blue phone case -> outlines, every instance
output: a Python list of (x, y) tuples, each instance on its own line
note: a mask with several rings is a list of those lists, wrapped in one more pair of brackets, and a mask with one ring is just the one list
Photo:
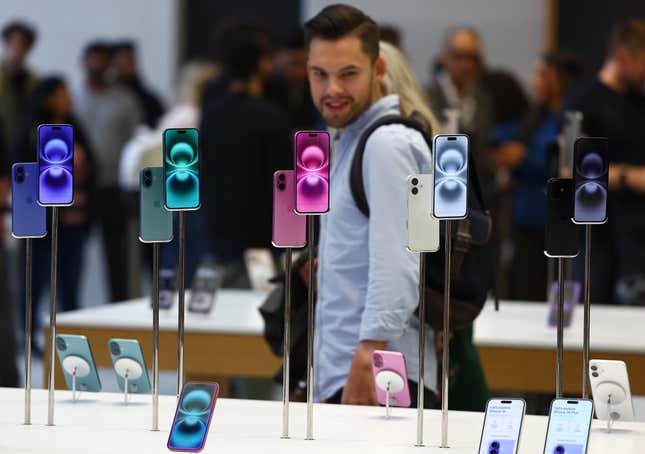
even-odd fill
[(165, 209), (164, 204), (164, 171), (162, 167), (146, 167), (140, 170), (139, 186), (140, 190), (139, 233), (139, 239), (143, 242), (170, 242), (173, 238), (173, 213)]
[(38, 176), (39, 168), (37, 163), (15, 163), (12, 167), (12, 182), (11, 186), (12, 194), (12, 236), (19, 238), (40, 238), (45, 237), (47, 233), (46, 226), (46, 208), (37, 204), (38, 192)]
[[(151, 392), (151, 387), (147, 369), (141, 346), (138, 340), (134, 339), (123, 339), (113, 338), (108, 341), (108, 345), (113, 365), (120, 359), (129, 359), (138, 363), (143, 371), (137, 379), (128, 378), (128, 393), (136, 393), (145, 394)], [(115, 371), (119, 388), (122, 392), (124, 391), (125, 379)]]
[(81, 335), (60, 334), (56, 336), (56, 350), (58, 355), (68, 388), (72, 390), (73, 378), (71, 371), (67, 371), (64, 365), (67, 357), (79, 357), (86, 361), (89, 365), (89, 373), (86, 375), (77, 375), (76, 386), (78, 391), (101, 392), (101, 385), (96, 366), (90, 345), (86, 337)]

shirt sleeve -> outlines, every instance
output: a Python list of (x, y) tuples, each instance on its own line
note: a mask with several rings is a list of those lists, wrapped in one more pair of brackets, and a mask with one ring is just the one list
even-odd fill
[(407, 251), (407, 176), (413, 173), (418, 173), (422, 162), (419, 149), (424, 148), (429, 155), (427, 147), (419, 134), (398, 125), (380, 127), (367, 141), (363, 164), (364, 183), (370, 210), (368, 247), (369, 251), (369, 271), (367, 295), (360, 330), (360, 340), (391, 341), (403, 335), (412, 314), (418, 306), (418, 288), (419, 254)]

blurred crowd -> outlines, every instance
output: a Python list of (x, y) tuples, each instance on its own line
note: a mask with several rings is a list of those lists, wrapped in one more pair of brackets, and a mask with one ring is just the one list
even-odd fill
[[(122, 301), (140, 292), (139, 277), (148, 266), (147, 250), (137, 245), (137, 208), (138, 170), (147, 165), (161, 165), (161, 130), (170, 127), (199, 127), (202, 153), (203, 209), (187, 216), (187, 283), (200, 262), (213, 259), (227, 266), (229, 285), (248, 286), (243, 256), (248, 248), (269, 248), (271, 235), (271, 180), (274, 170), (291, 168), (293, 131), (327, 128), (310, 97), (303, 32), (298, 28), (276, 38), (263, 23), (250, 18), (223, 22), (215, 31), (210, 59), (185, 63), (180, 69), (175, 97), (166, 104), (140, 73), (138, 50), (135, 41), (91, 41), (80, 52), (83, 73), (82, 84), (72, 88), (63, 76), (42, 73), (26, 64), (30, 52), (38, 43), (37, 30), (22, 21), (5, 24), (2, 33), (3, 52), (0, 68), (0, 208), (9, 211), (10, 163), (36, 161), (36, 127), (43, 123), (70, 123), (75, 129), (75, 205), (62, 210), (60, 230), (60, 300), (63, 311), (77, 308), (86, 247), (91, 231), (101, 231), (110, 301)], [(461, 26), (446, 31), (439, 54), (431, 57), (431, 81), (424, 95), (436, 132), (467, 133), (494, 221), (499, 295), (505, 298), (544, 301), (549, 283), (547, 260), (543, 253), (546, 198), (544, 187), (550, 172), (550, 148), (562, 146), (563, 114), (570, 109), (583, 113), (582, 132), (587, 135), (609, 137), (611, 162), (609, 224), (598, 228), (594, 237), (595, 265), (593, 302), (645, 304), (645, 266), (640, 258), (645, 251), (645, 22), (631, 19), (616, 27), (609, 43), (606, 62), (598, 74), (584, 74), (575, 54), (554, 49), (536, 56), (531, 86), (526, 88), (510, 70), (486, 66), (484, 41), (475, 29)], [(0, 324), (23, 321), (22, 253), (7, 258), (5, 249), (7, 225), (0, 230)], [(49, 284), (49, 239), (34, 242), (34, 302), (38, 300)], [(405, 51), (402, 35), (395, 27), (383, 26), (382, 39)], [(168, 266), (176, 264), (176, 246), (173, 242), (162, 251), (162, 262)], [(16, 384), (16, 374), (0, 367), (0, 385)], [(0, 327), (7, 339), (15, 329)]]

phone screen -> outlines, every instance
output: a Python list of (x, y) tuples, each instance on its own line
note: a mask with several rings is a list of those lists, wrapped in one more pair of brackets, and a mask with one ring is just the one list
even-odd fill
[(205, 443), (218, 393), (218, 383), (186, 383), (181, 393), (167, 444), (168, 449), (175, 450), (198, 451), (202, 449)]
[(608, 143), (606, 138), (580, 138), (575, 142), (574, 153), (574, 221), (578, 223), (605, 223), (607, 209), (608, 163)]
[(480, 443), (479, 454), (517, 454), (519, 439), (525, 407), (525, 402), (521, 399), (490, 399), (487, 404), (483, 429)]
[(329, 133), (321, 131), (313, 132), (299, 131), (295, 137), (295, 158), (296, 180), (296, 212), (304, 214), (321, 214), (329, 211), (329, 166), (330, 144)]
[(38, 127), (38, 161), (39, 169), (38, 202), (43, 205), (60, 206), (72, 205), (73, 199), (74, 149), (74, 136), (72, 126), (63, 124), (43, 124)]
[(165, 203), (167, 210), (197, 210), (200, 205), (200, 167), (198, 130), (193, 128), (186, 129), (168, 129), (164, 131), (163, 141), (164, 155)]
[(588, 400), (577, 400), (555, 399), (551, 405), (545, 445), (544, 454), (586, 454), (593, 409), (592, 401)]
[(434, 155), (433, 153), (435, 175), (434, 184), (434, 194), (433, 213), (435, 218), (442, 219), (457, 219), (464, 218), (467, 213), (468, 156), (468, 137), (464, 135), (437, 135), (434, 141)]

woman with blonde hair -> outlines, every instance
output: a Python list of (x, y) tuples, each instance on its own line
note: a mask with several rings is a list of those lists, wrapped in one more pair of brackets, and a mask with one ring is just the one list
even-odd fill
[(386, 62), (386, 74), (383, 79), (381, 84), (385, 94), (397, 94), (399, 97), (400, 109), (403, 116), (413, 118), (420, 122), (426, 130), (431, 136), (440, 133), (440, 125), (429, 107), (428, 101), (406, 59), (402, 52), (394, 46), (381, 40), (379, 44), (380, 55)]

